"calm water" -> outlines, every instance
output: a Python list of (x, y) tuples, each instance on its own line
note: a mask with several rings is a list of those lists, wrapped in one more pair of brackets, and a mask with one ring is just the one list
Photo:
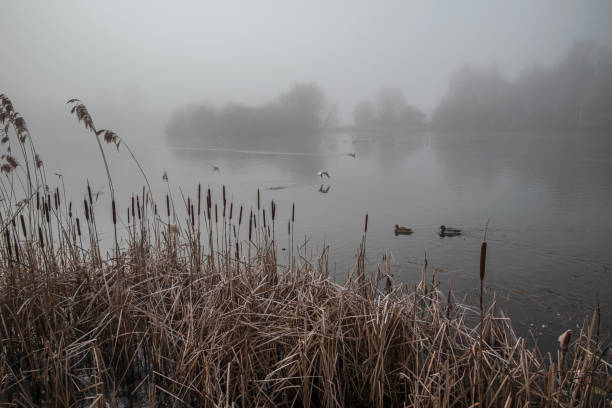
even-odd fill
[[(330, 246), (330, 264), (338, 279), (344, 278), (353, 262), (362, 234), (365, 213), (370, 214), (367, 244), (370, 267), (375, 268), (386, 249), (392, 252), (394, 280), (416, 284), (426, 252), (430, 267), (445, 286), (450, 282), (459, 297), (467, 295), (467, 303), (477, 304), (479, 248), (487, 218), (489, 222), (486, 288), (491, 296), (494, 292), (523, 335), (534, 334), (545, 348), (553, 347), (557, 335), (575, 325), (601, 301), (604, 331), (611, 331), (612, 283), (609, 270), (612, 265), (612, 141), (611, 135), (568, 133), (440, 134), (428, 133), (399, 134), (338, 132), (323, 135), (320, 140), (304, 142), (291, 148), (266, 146), (258, 150), (185, 148), (168, 148), (159, 136), (152, 143), (132, 146), (146, 171), (160, 202), (167, 188), (160, 176), (167, 170), (171, 188), (178, 203), (181, 192), (194, 197), (198, 181), (218, 192), (224, 183), (237, 205), (254, 206), (258, 187), (266, 201), (276, 200), (282, 232), (293, 201), (296, 205), (296, 239), (309, 239), (314, 254), (326, 244)], [(104, 193), (105, 180), (95, 141), (80, 133), (76, 144), (68, 136), (56, 143), (43, 145), (49, 170), (61, 172), (71, 196), (81, 198), (86, 176)], [(128, 193), (144, 183), (126, 152), (117, 153), (108, 147), (113, 176), (123, 207), (128, 205)], [(441, 239), (436, 233), (440, 224), (464, 229), (464, 236)], [(410, 236), (394, 236), (393, 224), (408, 226), (416, 231)], [(326, 169), (332, 177), (324, 183), (328, 193), (320, 193), (321, 181), (316, 172)], [(64, 151), (72, 151), (70, 160), (65, 159)], [(212, 172), (212, 165), (220, 167), (220, 172)]]

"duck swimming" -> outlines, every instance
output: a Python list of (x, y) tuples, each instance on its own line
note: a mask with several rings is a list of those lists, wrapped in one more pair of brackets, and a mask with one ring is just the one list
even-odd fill
[(395, 235), (409, 235), (413, 233), (413, 231), (411, 228), (403, 227), (398, 226), (400, 225), (395, 224), (395, 229), (394, 231)]
[(456, 228), (446, 227), (445, 225), (441, 225), (439, 228), (440, 232), (439, 233), (440, 237), (447, 237), (458, 236), (462, 234), (461, 230)]

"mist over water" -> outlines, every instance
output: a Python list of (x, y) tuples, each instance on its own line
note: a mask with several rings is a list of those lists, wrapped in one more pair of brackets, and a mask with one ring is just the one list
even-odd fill
[[(505, 307), (524, 336), (531, 330), (549, 344), (567, 327), (574, 327), (600, 300), (604, 328), (611, 330), (612, 204), (612, 4), (606, 1), (474, 2), (463, 4), (444, 2), (267, 2), (265, 6), (238, 2), (182, 2), (173, 6), (160, 2), (52, 3), (7, 1), (0, 4), (0, 93), (6, 93), (24, 116), (53, 184), (64, 183), (68, 197), (80, 202), (88, 179), (98, 196), (99, 214), (107, 214), (110, 200), (104, 170), (94, 138), (70, 114), (65, 100), (78, 96), (87, 105), (97, 126), (114, 130), (129, 143), (146, 172), (158, 201), (170, 190), (180, 206), (181, 197), (194, 196), (198, 182), (218, 195), (225, 184), (235, 204), (252, 207), (259, 188), (266, 203), (273, 199), (278, 206), (280, 232), (295, 202), (297, 231), (316, 255), (328, 244), (335, 276), (342, 281), (354, 263), (366, 212), (370, 221), (367, 241), (369, 268), (373, 271), (387, 249), (392, 253), (392, 270), (395, 281), (416, 284), (425, 255), (444, 288), (449, 283), (469, 304), (476, 304), (479, 246), (488, 220), (487, 291)], [(124, 148), (107, 150), (120, 208), (127, 207), (131, 193), (142, 190), (144, 179)], [(463, 229), (463, 236), (440, 238), (436, 233), (441, 224)], [(413, 228), (412, 236), (394, 236), (394, 224)], [(110, 218), (100, 220), (102, 236), (110, 233)], [(279, 248), (287, 247), (285, 235), (279, 233)], [(316, 174), (327, 170), (330, 179)]]

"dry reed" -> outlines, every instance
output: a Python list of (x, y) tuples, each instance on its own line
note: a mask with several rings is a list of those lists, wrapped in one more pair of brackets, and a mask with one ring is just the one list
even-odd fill
[[(144, 404), (164, 406), (245, 407), (257, 406), (336, 407), (354, 406), (469, 407), (486, 400), (486, 406), (610, 406), (610, 357), (599, 337), (598, 313), (588, 318), (572, 344), (565, 335), (560, 356), (540, 355), (515, 334), (508, 318), (492, 304), (481, 304), (480, 327), (470, 327), (467, 322), (475, 310), (440, 294), (435, 277), (428, 284), (424, 265), (422, 282), (415, 288), (392, 284), (389, 254), (382, 273), (368, 273), (365, 260), (366, 216), (358, 260), (348, 279), (342, 284), (330, 279), (326, 251), (317, 259), (308, 258), (306, 244), (293, 247), (295, 205), (288, 223), (290, 250), (287, 265), (278, 263), (273, 227), (280, 214), (275, 203), (271, 203), (271, 220), (266, 220), (257, 191), (257, 208), (249, 213), (248, 240), (240, 240), (242, 206), (237, 225), (230, 200), (228, 217), (224, 217), (228, 199), (223, 188), (223, 216), (219, 220), (217, 207), (208, 188), (205, 217), (200, 218), (201, 189), (198, 185), (198, 217), (194, 217), (193, 200), (186, 200), (183, 222), (166, 195), (167, 223), (156, 215), (153, 197), (144, 195), (131, 204), (131, 223), (110, 256), (102, 258), (90, 187), (84, 201), (85, 227), (81, 228), (77, 208), (74, 216), (64, 217), (66, 198), (52, 207), (42, 172), (22, 186), (20, 202), (9, 186), (25, 169), (20, 165), (4, 176), (1, 186), (0, 285), (0, 401), (6, 406), (110, 406)], [(14, 126), (18, 136), (26, 124), (16, 124), (11, 102), (1, 102), (0, 120)], [(208, 247), (200, 245), (200, 230), (209, 236)], [(19, 232), (15, 207), (24, 215)], [(26, 150), (25, 162), (33, 161), (35, 151)], [(89, 114), (81, 113), (80, 119), (88, 123)], [(484, 280), (484, 249), (480, 277)], [(215, 209), (214, 226), (210, 212)]]

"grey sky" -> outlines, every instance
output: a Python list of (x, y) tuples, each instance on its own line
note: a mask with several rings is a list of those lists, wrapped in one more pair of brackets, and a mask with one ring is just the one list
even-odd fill
[(497, 1), (252, 1), (182, 2), (158, 1), (5, 1), (0, 2), (0, 92), (7, 92), (24, 111), (37, 104), (62, 103), (70, 97), (79, 97), (90, 103), (123, 106), (133, 102), (146, 110), (173, 109), (190, 102), (205, 101), (220, 103), (231, 101), (254, 103), (270, 99), (296, 81), (314, 80), (325, 89), (329, 98), (341, 105), (344, 119), (359, 99), (373, 97), (383, 85), (398, 85), (405, 93), (408, 101), (430, 112), (444, 92), (450, 73), (465, 64), (496, 66), (507, 75), (514, 76), (527, 65), (552, 63), (562, 57), (575, 39), (591, 38), (610, 45), (612, 38), (612, 1), (535, 1), (531, 0)]

